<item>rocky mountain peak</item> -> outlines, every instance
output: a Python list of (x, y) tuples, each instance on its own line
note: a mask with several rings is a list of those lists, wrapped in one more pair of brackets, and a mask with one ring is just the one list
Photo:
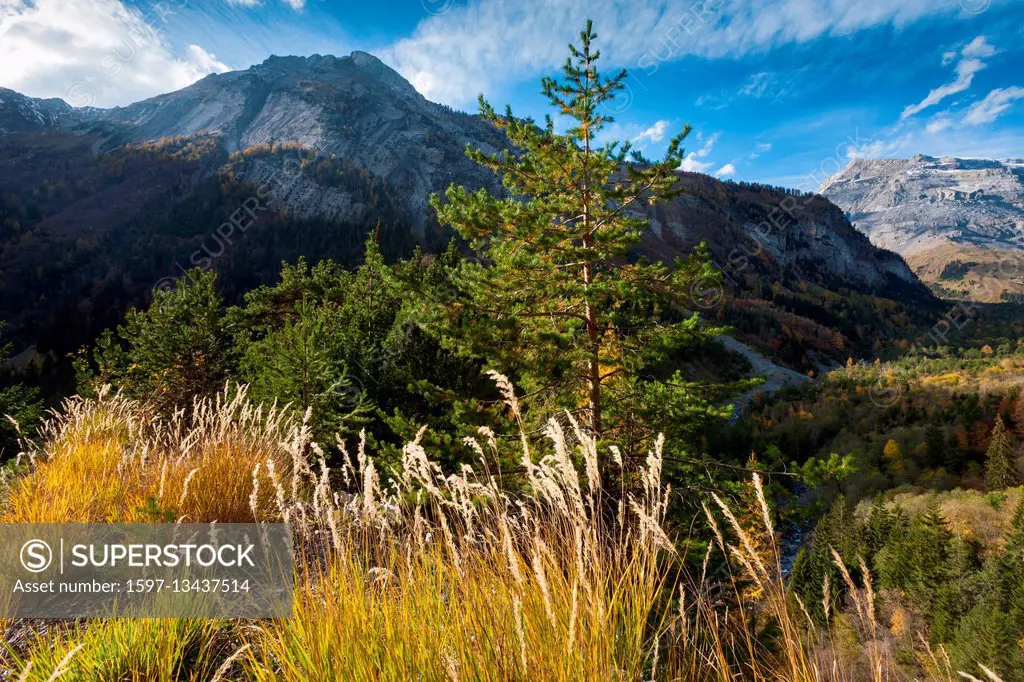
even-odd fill
[(415, 88), (398, 73), (374, 55), (361, 51), (353, 51), (350, 55), (343, 57), (329, 55), (313, 54), (307, 57), (299, 56), (282, 56), (272, 55), (260, 64), (238, 73), (255, 72), (266, 76), (280, 78), (288, 74), (307, 81), (341, 82), (347, 79), (366, 77), (379, 82), (407, 95), (420, 97)]
[(374, 55), (360, 51), (353, 51), (349, 58), (356, 65), (372, 76), (398, 90), (412, 96), (421, 97), (412, 85), (402, 76)]
[(59, 124), (69, 119), (73, 111), (72, 107), (62, 100), (57, 98), (45, 99), (30, 98), (10, 89), (0, 87), (0, 133), (9, 132), (22, 132), (31, 131)]
[[(972, 282), (969, 272), (975, 265), (1005, 261), (1004, 253), (1012, 260), (1024, 257), (1024, 165), (1012, 160), (946, 157), (939, 158), (918, 154), (908, 159), (855, 159), (848, 167), (825, 182), (820, 191), (844, 210), (852, 222), (878, 246), (896, 251), (905, 256), (918, 275), (937, 283), (941, 280), (948, 282), (954, 270), (965, 286)], [(1004, 291), (1024, 290), (1024, 279), (1012, 275), (990, 289), (984, 300), (998, 299)], [(960, 262), (963, 267), (947, 269), (950, 263)]]
[[(166, 153), (160, 161), (180, 193), (223, 176), (267, 189), (266, 201), (292, 220), (337, 226), (356, 232), (374, 228), (367, 217), (387, 214), (421, 244), (440, 237), (428, 197), (454, 184), (500, 192), (498, 179), (465, 156), (466, 145), (492, 152), (510, 146), (502, 133), (482, 119), (427, 100), (396, 72), (370, 53), (355, 52), (349, 55), (273, 56), (248, 69), (209, 76), (185, 88), (121, 108), (81, 111), (75, 124), (52, 124), (97, 157), (124, 152), (126, 143), (142, 143), (174, 137), (139, 149), (166, 149), (203, 135), (201, 162), (183, 172)], [(706, 239), (718, 263), (736, 270), (736, 281), (803, 281), (826, 287), (848, 288), (869, 293), (903, 291), (916, 299), (922, 288), (899, 256), (879, 251), (849, 225), (840, 210), (820, 197), (798, 197), (778, 188), (735, 186), (704, 175), (680, 174), (686, 190), (682, 197), (650, 212), (652, 227), (643, 248), (647, 256), (672, 261)], [(89, 225), (100, 224), (113, 233), (133, 215), (125, 209), (112, 216), (98, 207)], [(83, 229), (79, 210), (68, 207), (61, 234), (76, 235)], [(757, 266), (736, 266), (737, 252), (756, 254)], [(299, 175), (295, 175), (296, 146), (304, 148)], [(801, 209), (788, 211), (788, 202), (800, 202)], [(41, 111), (39, 100), (23, 99)], [(78, 159), (91, 169), (94, 159)], [(182, 172), (192, 174), (187, 182), (180, 180)], [(19, 159), (41, 151), (32, 148)], [(32, 186), (27, 179), (17, 190)], [(780, 212), (788, 217), (777, 225)]]

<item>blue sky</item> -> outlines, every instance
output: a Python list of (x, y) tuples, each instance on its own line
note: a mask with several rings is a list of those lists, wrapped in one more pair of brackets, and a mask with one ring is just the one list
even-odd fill
[(407, 0), (372, 2), (301, 0), (0, 0), (0, 84), (36, 97), (64, 97), (76, 105), (116, 106), (185, 86), (210, 72), (248, 67), (272, 54), (347, 54), (356, 49), (374, 53), (403, 74), (428, 98), (473, 112), (480, 92), (496, 104), (510, 103), (519, 114), (544, 115), (537, 80), (564, 62), (565, 48), (588, 16), (594, 18), (607, 69), (626, 68), (631, 74), (607, 136), (631, 140), (654, 156), (685, 122), (694, 126), (684, 167), (726, 177), (812, 189), (856, 156), (908, 156), (915, 153), (983, 157), (1024, 157), (1024, 0), (637, 0), (610, 2), (575, 0)]

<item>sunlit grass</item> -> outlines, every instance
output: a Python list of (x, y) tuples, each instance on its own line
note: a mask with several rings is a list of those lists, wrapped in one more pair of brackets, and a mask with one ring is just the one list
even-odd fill
[(215, 678), (220, 660), (226, 659), (232, 644), (227, 623), (213, 620), (179, 619), (108, 619), (60, 631), (53, 637), (38, 641), (23, 655), (14, 660), (15, 668), (21, 671), (19, 680), (25, 682), (46, 682), (50, 680), (114, 680), (128, 682), (168, 682), (181, 681), (209, 682)]
[[(144, 407), (115, 397), (73, 401), (46, 428), (40, 445), (26, 454), (32, 465), (12, 483), (3, 520), (287, 521), (296, 536), (296, 590), (292, 618), (256, 621), (114, 619), (50, 624), (38, 631), (15, 621), (0, 622), (9, 641), (0, 663), (2, 680), (314, 680), (783, 680), (805, 682), (913, 679), (907, 668), (891, 659), (887, 629), (877, 622), (871, 583), (858, 585), (844, 572), (849, 606), (821, 631), (785, 585), (775, 532), (759, 477), (750, 488), (760, 510), (739, 522), (726, 502), (713, 495), (706, 500), (707, 554), (695, 566), (678, 553), (686, 538), (670, 538), (663, 529), (671, 492), (661, 481), (662, 453), (659, 441), (640, 466), (627, 470), (614, 450), (610, 452), (616, 491), (606, 490), (596, 442), (569, 417), (549, 423), (544, 444), (521, 441), (521, 478), (512, 494), (489, 474), (499, 446), (486, 428), (469, 444), (486, 466), (444, 473), (417, 441), (407, 444), (392, 482), (388, 486), (362, 441), (333, 473), (303, 424), (251, 406), (242, 392), (203, 402), (169, 422), (149, 418)], [(956, 680), (942, 651), (927, 651), (932, 663), (920, 668), (932, 679)], [(496, 377), (511, 413), (518, 416), (518, 404), (506, 379)], [(725, 570), (710, 576), (709, 564)]]
[[(268, 459), (274, 462), (279, 473), (291, 470), (293, 455), (283, 443), (301, 439), (301, 428), (276, 411), (265, 413), (247, 403), (243, 389), (217, 397), (216, 401), (198, 403), (186, 420), (184, 412), (163, 423), (133, 403), (116, 396), (90, 401), (75, 399), (67, 401), (61, 413), (44, 426), (44, 443), (21, 456), (34, 464), (28, 474), (13, 481), (0, 510), (0, 522), (25, 523), (70, 522), (142, 522), (165, 521), (202, 522), (249, 522), (275, 513), (273, 489), (266, 473)], [(254, 507), (252, 503), (253, 471), (260, 464), (264, 486)]]
[(653, 662), (654, 634), (663, 626), (651, 621), (664, 574), (638, 562), (621, 566), (582, 564), (562, 550), (545, 551), (512, 571), (507, 555), (495, 548), (480, 553), (463, 546), (459, 565), (446, 547), (437, 541), (404, 554), (396, 550), (367, 565), (358, 551), (334, 553), (328, 565), (301, 577), (292, 619), (275, 621), (255, 631), (247, 671), (256, 680), (411, 679), (525, 679), (534, 671), (544, 671), (544, 679), (578, 680), (641, 679)]

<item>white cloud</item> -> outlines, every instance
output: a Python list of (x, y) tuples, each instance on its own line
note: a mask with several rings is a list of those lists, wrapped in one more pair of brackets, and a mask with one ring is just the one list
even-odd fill
[(902, 135), (886, 135), (878, 139), (867, 139), (860, 141), (858, 136), (857, 144), (848, 145), (846, 151), (846, 158), (851, 161), (860, 158), (893, 158), (898, 157), (900, 152), (907, 149), (908, 145), (914, 138), (913, 131)]
[(952, 119), (945, 115), (939, 115), (927, 124), (925, 129), (928, 134), (935, 134), (943, 131), (950, 127), (953, 123)]
[(970, 106), (962, 122), (969, 125), (978, 125), (992, 122), (1012, 105), (1014, 101), (1024, 98), (1024, 88), (1015, 87), (999, 88), (990, 91), (984, 99)]
[(986, 37), (983, 35), (977, 37), (962, 50), (962, 55), (965, 57), (987, 58), (996, 54), (996, 49), (986, 41)]
[(411, 36), (377, 52), (428, 98), (457, 106), (467, 106), (477, 94), (496, 95), (499, 84), (546, 72), (564, 59), (565, 43), (576, 39), (584, 15), (592, 17), (601, 37), (600, 46), (607, 59), (605, 67), (624, 66), (640, 81), (653, 74), (663, 63), (692, 55), (714, 58), (736, 58), (786, 44), (805, 43), (824, 35), (849, 35), (866, 28), (889, 24), (899, 28), (928, 15), (956, 13), (959, 5), (928, 0), (830, 0), (824, 3), (807, 0), (761, 0), (754, 12), (748, 0), (724, 0), (702, 3), (677, 3), (666, 0), (633, 0), (628, 3), (594, 3), (587, 0), (534, 0), (526, 10), (521, 0), (469, 0), (468, 5), (457, 5), (448, 12), (422, 20)]
[(942, 56), (942, 65), (945, 66), (952, 62), (956, 58), (958, 54), (956, 50), (946, 51)]
[(754, 148), (754, 150), (750, 153), (749, 158), (750, 160), (754, 160), (760, 157), (764, 153), (771, 151), (772, 147), (772, 143), (757, 143)]
[[(900, 122), (926, 108), (938, 103), (949, 96), (967, 90), (971, 85), (975, 74), (986, 66), (982, 60), (997, 55), (997, 49), (988, 42), (984, 35), (975, 38), (958, 52), (943, 54), (943, 64), (948, 63), (951, 54), (960, 56), (960, 61), (956, 65), (957, 77), (953, 82), (932, 90), (927, 97), (918, 104), (909, 106), (903, 111)], [(984, 99), (971, 105), (963, 116), (953, 113), (960, 103), (954, 100), (952, 107), (934, 116), (924, 129), (925, 133), (932, 135), (949, 130), (956, 124), (979, 125), (992, 122), (1011, 106), (1013, 102), (1024, 97), (1024, 89), (1016, 87), (993, 89)]]
[(981, 60), (980, 56), (988, 56), (992, 54), (984, 48), (992, 48), (985, 41), (985, 36), (979, 36), (966, 47), (962, 53), (962, 59), (956, 62), (956, 79), (951, 82), (933, 89), (928, 95), (918, 103), (909, 105), (900, 116), (901, 122), (925, 110), (949, 96), (967, 90), (974, 81), (974, 75), (985, 68), (985, 62)]
[(208, 52), (198, 45), (194, 44), (190, 44), (185, 51), (188, 58), (188, 63), (194, 67), (195, 71), (200, 77), (210, 73), (222, 73), (231, 70), (229, 66), (217, 59), (215, 55)]
[[(683, 171), (694, 172), (703, 172), (714, 166), (714, 161), (701, 161), (701, 159), (708, 157), (717, 141), (719, 137), (719, 133), (715, 133), (707, 138), (699, 149), (686, 155), (680, 165), (678, 169)], [(701, 139), (698, 135), (698, 141)]]
[(714, 146), (717, 142), (720, 136), (719, 133), (714, 133), (705, 140), (702, 135), (698, 134), (698, 141), (704, 140), (704, 143), (699, 150), (694, 153), (701, 158), (707, 157), (711, 152)]
[(760, 72), (751, 76), (745, 84), (739, 91), (739, 94), (756, 98), (762, 98), (767, 94), (773, 85), (776, 79), (772, 73), (766, 72)]
[(646, 141), (651, 142), (659, 142), (664, 138), (670, 122), (666, 120), (658, 120), (654, 124), (637, 135), (631, 140), (635, 144), (639, 144)]
[[(982, 59), (993, 56), (996, 52), (995, 48), (988, 43), (983, 35), (977, 37), (964, 47), (960, 53), (961, 58), (956, 67), (956, 80), (931, 90), (921, 102), (906, 107), (900, 117), (904, 120), (935, 104), (950, 96), (966, 90), (971, 86), (975, 74), (986, 67)], [(955, 51), (944, 53), (943, 58), (943, 65), (948, 64), (956, 55)]]
[(736, 171), (735, 165), (731, 163), (727, 163), (719, 169), (715, 174), (722, 177), (728, 177), (734, 175)]
[[(238, 5), (246, 7), (254, 7), (262, 4), (264, 0), (227, 0), (228, 3), (234, 5)], [(282, 0), (296, 11), (302, 10), (305, 6), (306, 0)]]
[(728, 106), (733, 98), (723, 91), (719, 93), (706, 93), (698, 96), (694, 102), (695, 106), (712, 110), (721, 110)]
[(723, 109), (744, 98), (763, 100), (774, 102), (793, 95), (805, 82), (807, 66), (799, 69), (783, 72), (770, 72), (764, 71), (752, 73), (736, 90), (735, 86), (715, 92), (704, 93), (695, 99), (695, 106), (712, 110)]
[(703, 172), (712, 167), (715, 163), (711, 162), (700, 162), (695, 153), (689, 153), (683, 160), (678, 169), (678, 170), (690, 172)]
[(782, 99), (793, 94), (805, 77), (806, 67), (786, 72), (759, 72), (752, 75), (737, 92), (738, 96), (775, 101)]
[(179, 5), (171, 2), (149, 8), (146, 13), (127, 7), (119, 0), (0, 0), (0, 85), (38, 97), (64, 97), (74, 105), (112, 106), (125, 104), (186, 86), (212, 72), (228, 70), (228, 66), (198, 45), (189, 45), (183, 55), (175, 56), (160, 31)]

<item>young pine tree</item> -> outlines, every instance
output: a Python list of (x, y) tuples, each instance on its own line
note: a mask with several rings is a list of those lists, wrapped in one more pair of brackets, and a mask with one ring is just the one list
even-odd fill
[[(13, 375), (0, 371), (0, 462), (17, 453), (19, 438), (23, 435), (29, 435), (43, 416), (44, 408), (39, 391), (18, 381)], [(7, 363), (11, 349), (11, 344), (0, 343), (0, 368)], [(3, 333), (4, 323), (0, 322), (0, 333)]]
[(884, 587), (906, 589), (911, 582), (915, 564), (915, 559), (910, 542), (910, 520), (906, 511), (902, 506), (896, 505), (892, 510), (888, 520), (884, 545), (877, 552), (872, 559), (872, 566), (878, 574), (880, 585)]
[(1016, 682), (1022, 679), (1022, 661), (1021, 650), (1016, 640), (1019, 634), (1015, 632), (1009, 616), (989, 601), (982, 601), (967, 614), (960, 623), (951, 650), (955, 664), (959, 670), (975, 672), (980, 671), (979, 666), (983, 665), (996, 673), (999, 679), (1009, 682)]
[(223, 389), (233, 364), (230, 334), (226, 328), (222, 297), (216, 288), (216, 273), (197, 269), (190, 271), (179, 280), (176, 289), (154, 291), (154, 300), (146, 311), (129, 310), (123, 325), (118, 327), (116, 337), (109, 330), (99, 339), (95, 356), (100, 369), (98, 381), (111, 383), (133, 397), (152, 400), (159, 409), (167, 411), (192, 403), (194, 398), (209, 395)]
[(883, 499), (880, 495), (873, 501), (863, 525), (862, 534), (867, 554), (870, 559), (885, 546), (894, 524), (894, 514), (887, 508)]
[(986, 453), (985, 476), (986, 487), (990, 490), (1001, 490), (1018, 484), (1019, 480), (1014, 461), (1017, 448), (1017, 440), (1006, 427), (1001, 414), (996, 419), (990, 441), (989, 447)]
[(487, 352), (492, 367), (513, 375), (543, 418), (567, 409), (577, 413), (594, 434), (613, 436), (623, 445), (654, 433), (717, 415), (702, 387), (689, 384), (671, 370), (673, 358), (719, 331), (699, 326), (698, 317), (681, 311), (694, 282), (714, 280), (715, 272), (703, 253), (671, 268), (635, 259), (634, 252), (647, 226), (640, 209), (678, 194), (676, 170), (683, 158), (682, 143), (690, 128), (670, 140), (664, 159), (653, 163), (620, 143), (599, 144), (599, 134), (612, 119), (604, 113), (621, 88), (625, 72), (607, 79), (596, 70), (600, 52), (592, 47), (596, 36), (589, 21), (564, 66), (562, 79), (544, 78), (541, 92), (570, 127), (558, 133), (550, 116), (543, 127), (507, 112), (499, 114), (481, 97), (480, 115), (503, 131), (516, 150), (490, 155), (470, 148), (469, 157), (500, 176), (509, 195), (506, 199), (453, 186), (446, 191), (446, 202), (432, 198), (442, 223), (452, 226), (478, 250), (479, 262), (466, 264), (460, 275), (459, 288), (466, 292), (466, 320), (462, 325), (478, 350)]
[(825, 585), (828, 584), (829, 609), (834, 611), (839, 605), (846, 590), (844, 579), (834, 559), (833, 550), (840, 555), (848, 570), (855, 573), (859, 557), (864, 553), (864, 539), (860, 525), (845, 498), (840, 496), (834, 502), (828, 512), (818, 523), (814, 529), (809, 547), (802, 548), (793, 565), (790, 587), (793, 593), (801, 597), (811, 616), (819, 623), (825, 624)]
[(940, 586), (948, 576), (950, 544), (952, 536), (941, 510), (936, 506), (929, 506), (918, 513), (912, 521), (904, 550), (910, 552), (911, 575), (906, 590), (913, 600), (927, 607), (933, 606)]
[(289, 404), (301, 414), (310, 409), (314, 436), (320, 442), (331, 442), (334, 434), (349, 435), (367, 423), (372, 409), (361, 382), (351, 374), (344, 362), (337, 331), (340, 325), (335, 311), (306, 297), (296, 303), (292, 314), (284, 319), (280, 327), (271, 329), (261, 338), (245, 344), (240, 364), (243, 376), (252, 383), (253, 398), (269, 403), (275, 401)]
[(1000, 572), (1006, 595), (1009, 614), (1016, 632), (1020, 635), (1024, 635), (1024, 498), (1018, 504), (1011, 519), (1010, 527), (1006, 535), (1000, 563)]

